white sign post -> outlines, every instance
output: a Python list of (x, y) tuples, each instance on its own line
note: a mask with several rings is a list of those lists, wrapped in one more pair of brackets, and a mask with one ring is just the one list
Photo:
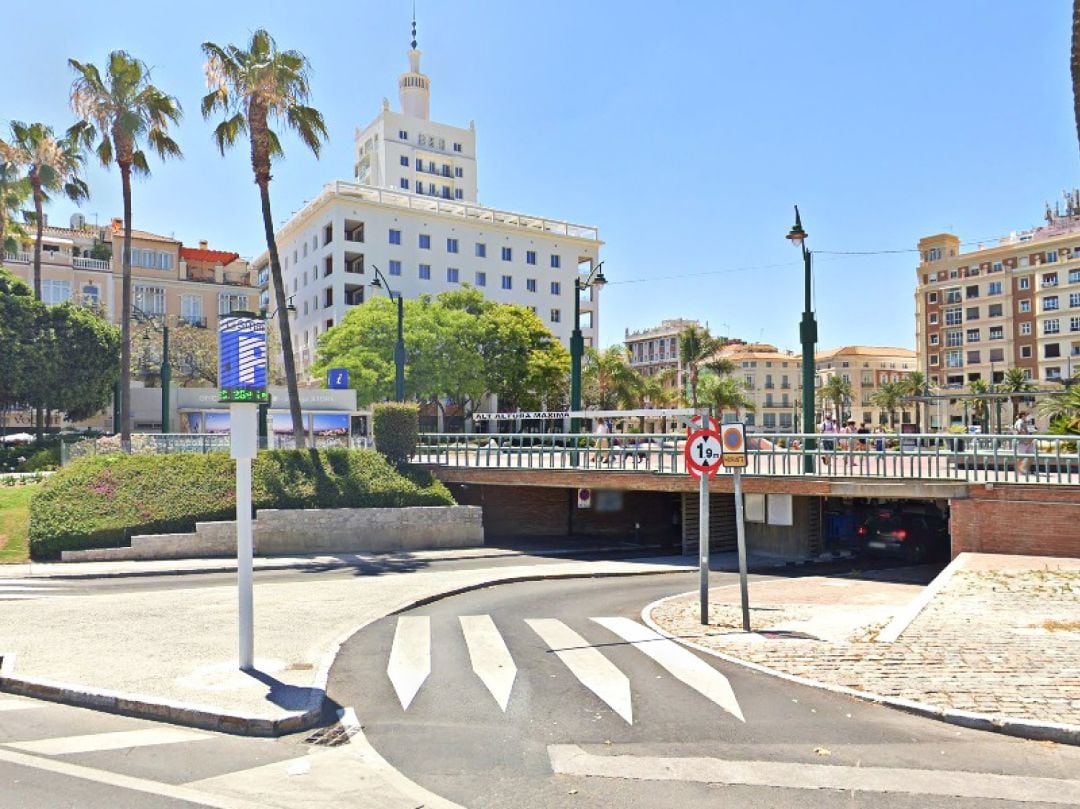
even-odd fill
[(687, 429), (688, 436), (684, 452), (688, 474), (699, 479), (699, 586), (700, 620), (702, 625), (708, 625), (710, 535), (709, 528), (709, 481), (720, 468), (722, 456), (720, 436), (716, 431), (716, 421), (708, 417), (708, 411), (704, 410), (692, 419)]
[(750, 632), (744, 513), (741, 474), (746, 465), (746, 449), (743, 423), (727, 423), (721, 429), (721, 440), (723, 455), (723, 465), (733, 469), (736, 525), (743, 631)]
[(231, 456), (236, 462), (236, 500), (239, 630), (239, 669), (249, 671), (254, 669), (253, 629), (253, 545), (251, 468), (252, 460), (257, 454), (258, 439), (257, 432), (258, 405), (234, 403), (230, 405), (230, 422)]

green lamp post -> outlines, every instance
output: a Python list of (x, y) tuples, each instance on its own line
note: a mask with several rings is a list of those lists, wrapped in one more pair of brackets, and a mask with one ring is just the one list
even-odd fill
[[(805, 450), (812, 450), (816, 448), (814, 413), (815, 347), (817, 339), (817, 325), (812, 308), (812, 254), (806, 247), (805, 241), (808, 235), (802, 226), (798, 207), (795, 205), (795, 224), (787, 236), (790, 241), (801, 249), (804, 265), (804, 309), (800, 326), (800, 337), (802, 348), (802, 392), (803, 432), (806, 436)], [(813, 473), (815, 469), (813, 456), (808, 453), (804, 455), (804, 468), (807, 473)]]
[[(580, 293), (591, 287), (600, 290), (607, 283), (602, 271), (603, 262), (599, 262), (586, 277), (575, 276), (574, 287), (574, 328), (571, 335), (570, 344), (571, 366), (570, 409), (573, 414), (581, 410), (582, 358), (584, 351), (584, 342), (580, 325)], [(576, 434), (579, 430), (579, 417), (571, 416), (570, 432)]]

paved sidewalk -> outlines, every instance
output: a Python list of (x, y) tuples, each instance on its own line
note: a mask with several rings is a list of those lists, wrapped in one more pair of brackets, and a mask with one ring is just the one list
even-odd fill
[(742, 633), (738, 587), (712, 590), (709, 627), (701, 625), (696, 591), (660, 602), (650, 610), (650, 617), (664, 631), (723, 655), (834, 688), (847, 689), (920, 711), (965, 724), (1003, 729), (1010, 733), (1080, 743), (1080, 559), (963, 554), (931, 589), (929, 600), (892, 642), (880, 642), (877, 635), (924, 590), (918, 586), (848, 577), (779, 580), (750, 584), (751, 634)]

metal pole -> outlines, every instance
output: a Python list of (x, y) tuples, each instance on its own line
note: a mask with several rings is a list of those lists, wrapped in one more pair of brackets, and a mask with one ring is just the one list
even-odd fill
[(236, 463), (237, 491), (236, 495), (237, 511), (237, 541), (239, 629), (239, 669), (244, 670), (254, 670), (253, 631), (253, 548), (251, 506), (251, 458), (239, 458)]
[[(571, 368), (570, 409), (573, 414), (581, 410), (581, 382), (583, 346), (583, 338), (580, 326), (580, 296), (582, 289), (579, 280), (575, 277), (574, 284), (574, 327), (570, 341)], [(577, 438), (572, 438), (574, 450), (570, 455), (570, 466), (578, 466), (579, 460), (577, 449)], [(576, 435), (579, 431), (580, 419), (573, 415), (570, 420), (570, 433)]]
[[(804, 310), (800, 327), (800, 337), (802, 346), (803, 406), (803, 432), (805, 436), (805, 451), (813, 451), (816, 446), (816, 439), (812, 438), (815, 432), (814, 405), (815, 390), (814, 386), (815, 374), (815, 363), (814, 352), (817, 339), (817, 325), (811, 308), (812, 302), (812, 256), (803, 243), (802, 248), (804, 263)], [(815, 469), (813, 456), (808, 453), (804, 455), (804, 469), (806, 473), (813, 473)]]
[[(709, 536), (709, 522), (710, 518), (709, 499), (709, 479), (707, 474), (703, 472), (700, 476), (699, 483), (699, 583), (700, 621), (702, 625), (708, 625), (709, 605), (709, 565), (710, 559)], [(708, 416), (706, 414), (703, 421), (707, 425)]]
[(403, 298), (399, 291), (397, 295), (397, 341), (395, 347), (395, 393), (397, 402), (405, 402), (405, 380), (404, 373), (406, 353), (403, 335)]
[(163, 325), (163, 359), (161, 369), (162, 398), (161, 411), (162, 434), (170, 433), (170, 399), (171, 367), (169, 359), (169, 326)]
[(742, 470), (736, 467), (734, 475), (735, 518), (736, 524), (738, 559), (740, 578), (740, 585), (742, 616), (743, 630), (750, 633), (749, 602), (748, 595), (747, 566), (742, 485)]

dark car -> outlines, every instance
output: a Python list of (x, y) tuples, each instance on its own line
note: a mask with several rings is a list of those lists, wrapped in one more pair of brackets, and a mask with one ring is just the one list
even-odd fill
[(920, 563), (929, 559), (942, 559), (948, 557), (950, 549), (948, 529), (945, 519), (938, 512), (892, 509), (882, 509), (872, 513), (868, 519), (859, 527), (857, 532), (861, 547), (868, 555), (874, 555), (898, 557), (912, 563)]

